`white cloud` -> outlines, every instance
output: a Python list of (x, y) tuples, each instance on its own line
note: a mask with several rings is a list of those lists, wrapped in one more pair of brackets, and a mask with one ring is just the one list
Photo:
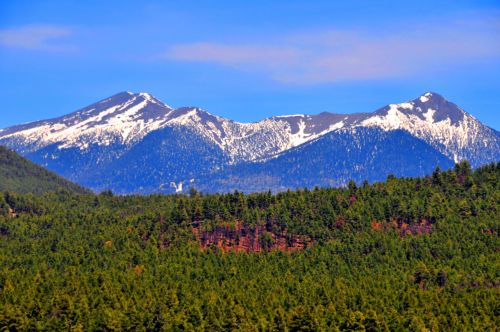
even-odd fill
[(170, 60), (212, 63), (262, 73), (278, 81), (309, 84), (353, 80), (366, 80), (408, 77), (416, 73), (427, 73), (441, 70), (455, 66), (466, 65), (500, 58), (500, 45), (498, 38), (500, 27), (498, 19), (476, 19), (449, 21), (444, 18), (438, 22), (431, 21), (398, 27), (391, 32), (376, 32), (368, 30), (329, 30), (315, 31), (298, 35), (289, 35), (274, 42), (255, 44), (206, 42), (172, 45), (162, 57)]
[(13, 28), (3, 29), (0, 30), (0, 46), (11, 48), (16, 48), (32, 50), (53, 51), (69, 51), (74, 49), (74, 47), (63, 39), (72, 35), (72, 30), (66, 27), (50, 25), (30, 25), (28, 26), (22, 26)]

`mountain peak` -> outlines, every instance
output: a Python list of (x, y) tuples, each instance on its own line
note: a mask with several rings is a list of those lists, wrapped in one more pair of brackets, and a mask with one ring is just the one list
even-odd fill
[[(169, 109), (173, 108), (164, 103), (155, 97), (151, 94), (147, 92), (138, 92), (122, 91), (102, 100), (83, 109), (84, 110), (90, 108), (95, 108), (95, 104), (104, 104), (108, 107), (112, 107), (114, 105), (118, 105), (123, 104), (128, 102), (132, 104), (145, 101), (148, 103), (151, 103), (163, 106)], [(147, 111), (147, 108), (143, 108), (142, 111)]]
[(150, 132), (163, 127), (168, 120), (168, 116), (172, 113), (173, 109), (148, 93), (135, 93), (124, 91), (62, 117), (27, 124), (8, 128), (2, 133), (3, 138), (9, 135), (21, 135), (25, 141), (37, 147), (42, 147), (57, 143), (59, 148), (77, 147), (83, 150), (87, 149), (90, 145), (95, 144), (104, 146), (117, 143), (124, 144), (130, 144), (139, 140)]
[(418, 99), (421, 103), (434, 102), (442, 101), (446, 101), (446, 99), (441, 95), (437, 93), (433, 92), (427, 92), (423, 94), (418, 98), (416, 100)]
[(426, 92), (421, 96), (411, 102), (412, 104), (423, 112), (427, 112), (431, 109), (434, 113), (434, 121), (439, 122), (448, 119), (450, 120), (451, 124), (456, 124), (463, 120), (466, 114), (462, 109), (455, 104), (449, 101), (441, 95), (437, 93), (433, 92)]
[(440, 94), (433, 92), (426, 92), (415, 99), (397, 104), (391, 104), (375, 112), (375, 115), (380, 116), (386, 116), (393, 112), (398, 112), (410, 117), (415, 116), (423, 120), (432, 122), (433, 123), (449, 120), (451, 125), (458, 125), (468, 114), (455, 104), (450, 102)]
[[(146, 101), (147, 103), (151, 103), (166, 107), (167, 108), (171, 110), (173, 109), (173, 108), (166, 104), (162, 102), (162, 101), (155, 97), (151, 94), (147, 92), (141, 92), (137, 93), (127, 92), (129, 96), (129, 98), (135, 98), (138, 100), (142, 101)], [(148, 110), (145, 107), (144, 110)]]

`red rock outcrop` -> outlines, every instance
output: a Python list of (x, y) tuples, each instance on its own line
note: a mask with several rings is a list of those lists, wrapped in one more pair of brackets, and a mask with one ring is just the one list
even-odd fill
[(237, 220), (235, 223), (216, 226), (214, 230), (205, 230), (202, 226), (196, 225), (192, 228), (194, 234), (199, 243), (202, 250), (215, 246), (225, 252), (233, 251), (236, 252), (260, 252), (276, 250), (287, 252), (304, 249), (312, 242), (309, 237), (296, 235), (290, 235), (285, 231), (281, 235), (266, 229), (265, 225), (249, 225)]
[(371, 226), (373, 230), (380, 231), (384, 230), (385, 231), (392, 229), (396, 230), (401, 236), (412, 235), (418, 235), (427, 234), (431, 231), (432, 225), (429, 221), (424, 219), (417, 223), (411, 223), (411, 224), (403, 222), (398, 222), (397, 220), (393, 220), (390, 222), (381, 222), (376, 220), (372, 221)]

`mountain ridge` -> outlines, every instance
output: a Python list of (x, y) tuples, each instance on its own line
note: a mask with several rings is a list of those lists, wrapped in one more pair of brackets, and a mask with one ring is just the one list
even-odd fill
[(428, 175), (437, 167), (448, 170), (454, 166), (454, 162), (420, 139), (416, 139), (407, 132), (402, 130), (384, 131), (379, 128), (358, 127), (356, 128), (345, 128), (331, 132), (322, 137), (293, 148), (262, 162), (233, 165), (218, 173), (205, 177), (195, 183), (195, 187), (203, 192), (228, 192), (236, 190), (244, 193), (265, 191), (272, 187), (276, 192), (291, 189), (322, 187), (340, 187), (345, 186), (352, 180), (359, 184), (368, 178), (372, 182), (384, 181), (389, 174), (399, 177), (411, 177), (416, 174)]
[[(32, 160), (62, 175), (92, 188), (101, 188), (98, 182), (105, 183), (105, 178), (115, 178), (118, 173), (134, 182), (133, 186), (111, 183), (112, 188), (125, 187), (132, 192), (142, 191), (141, 178), (129, 177), (127, 173), (136, 170), (146, 182), (156, 183), (157, 189), (149, 188), (152, 192), (166, 186), (171, 190), (178, 191), (179, 183), (196, 183), (197, 179), (208, 178), (234, 165), (262, 163), (292, 152), (294, 148), (323, 139), (330, 133), (346, 129), (356, 144), (356, 128), (376, 128), (386, 132), (400, 130), (407, 132), (416, 140), (422, 140), (432, 148), (424, 150), (433, 155), (432, 149), (454, 162), (466, 159), (474, 166), (500, 160), (500, 134), (437, 93), (427, 92), (416, 98), (402, 103), (388, 105), (369, 113), (338, 114), (327, 112), (311, 115), (301, 114), (272, 116), (256, 122), (244, 123), (214, 115), (198, 107), (187, 107), (173, 108), (147, 93), (121, 92), (62, 117), (10, 127), (0, 131), (0, 143), (13, 149)], [(328, 154), (328, 150), (340, 152), (333, 146), (325, 146), (326, 150), (315, 152)], [(357, 147), (344, 145), (345, 154)], [(284, 165), (285, 171), (296, 166), (290, 162)], [(380, 138), (372, 137), (373, 144), (378, 144)], [(421, 146), (420, 142), (411, 142), (410, 146)], [(375, 130), (373, 135), (380, 136), (380, 132)], [(371, 153), (367, 144), (365, 153)], [(144, 173), (143, 169), (150, 169), (149, 173)], [(156, 155), (156, 160), (147, 156)]]

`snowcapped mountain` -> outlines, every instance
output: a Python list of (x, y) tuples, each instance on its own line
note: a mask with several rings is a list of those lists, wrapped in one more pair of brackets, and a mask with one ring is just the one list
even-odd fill
[(85, 151), (91, 145), (96, 144), (102, 146), (107, 146), (114, 143), (125, 144), (131, 144), (138, 141), (150, 132), (160, 128), (169, 120), (168, 116), (173, 110), (168, 106), (146, 93), (133, 94), (129, 92), (123, 92), (118, 94), (63, 117), (11, 127), (0, 132), (0, 137), (24, 146), (23, 152), (34, 151), (52, 144), (57, 144), (60, 149), (75, 147)]
[(79, 148), (84, 153), (93, 145), (102, 146), (119, 145), (132, 146), (150, 133), (168, 127), (188, 128), (215, 144), (228, 155), (233, 163), (244, 161), (253, 161), (288, 149), (315, 138), (342, 125), (341, 115), (325, 113), (315, 116), (298, 115), (288, 116), (279, 116), (254, 123), (241, 123), (215, 116), (196, 107), (183, 107), (175, 110), (147, 93), (137, 93), (123, 92), (63, 117), (8, 128), (0, 132), (0, 139), (9, 146), (20, 146), (23, 153), (35, 151), (55, 143), (59, 149)]
[(413, 101), (398, 104), (391, 104), (377, 111), (372, 115), (359, 122), (359, 126), (369, 127), (373, 126), (388, 130), (402, 129), (417, 137), (422, 139), (434, 147), (439, 151), (456, 162), (466, 159), (476, 166), (484, 163), (498, 160), (500, 151), (499, 138), (499, 133), (484, 125), (471, 115), (467, 113), (456, 105), (448, 101), (436, 93), (428, 92)]
[(196, 188), (204, 192), (237, 190), (244, 192), (253, 192), (266, 191), (270, 188), (277, 191), (288, 189), (339, 186), (345, 186), (351, 179), (359, 183), (367, 179), (371, 182), (385, 180), (388, 174), (408, 177), (429, 174), (438, 166), (442, 169), (452, 168), (455, 163), (425, 142), (400, 129), (387, 131), (374, 127), (352, 127), (333, 131), (315, 140), (298, 146), (265, 161), (232, 165), (219, 172), (200, 178), (196, 184)]
[[(97, 190), (110, 188), (118, 192), (178, 192), (191, 186), (201, 185), (205, 179), (216, 177), (235, 169), (259, 168), (264, 175), (269, 164), (277, 163), (273, 159), (286, 160), (281, 167), (296, 168), (292, 161), (301, 159), (297, 154), (301, 147), (313, 145), (318, 141), (330, 138), (321, 151), (309, 147), (303, 151), (317, 151), (308, 160), (318, 160), (318, 153), (346, 153), (360, 147), (357, 131), (361, 130), (383, 139), (370, 142), (364, 138), (363, 154), (373, 154), (373, 148), (381, 151), (380, 144), (390, 144), (398, 135), (386, 135), (380, 133), (404, 132), (412, 138), (423, 142), (429, 147), (417, 149), (425, 152), (420, 163), (428, 159), (428, 165), (435, 168), (437, 159), (441, 165), (447, 164), (435, 156), (431, 149), (448, 160), (455, 161), (467, 159), (475, 166), (500, 159), (500, 134), (436, 93), (427, 93), (414, 100), (398, 104), (391, 104), (372, 113), (338, 114), (324, 112), (316, 115), (275, 116), (255, 123), (241, 123), (213, 115), (197, 107), (185, 107), (174, 109), (147, 93), (123, 92), (62, 117), (11, 127), (0, 131), (0, 143), (16, 150), (30, 159), (79, 183)], [(336, 133), (350, 134), (353, 142), (342, 141), (343, 150), (337, 149)], [(359, 172), (354, 168), (341, 178), (358, 178)], [(299, 179), (294, 184), (311, 184), (306, 178)], [(343, 183), (331, 177), (324, 184)], [(405, 167), (400, 165), (398, 174), (405, 175)], [(428, 171), (428, 167), (419, 167), (420, 172)], [(297, 156), (291, 161), (284, 156)], [(367, 174), (368, 180), (373, 179), (372, 173)], [(238, 173), (232, 173), (232, 178), (238, 177)], [(217, 191), (212, 185), (208, 190)], [(408, 164), (411, 158), (405, 155)]]

